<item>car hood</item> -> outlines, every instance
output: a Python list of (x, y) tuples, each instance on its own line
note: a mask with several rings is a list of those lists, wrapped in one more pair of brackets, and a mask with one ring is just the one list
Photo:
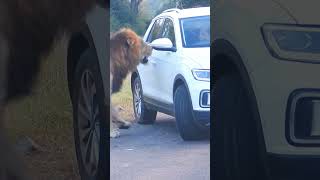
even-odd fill
[(188, 59), (199, 65), (201, 67), (197, 67), (195, 68), (210, 69), (210, 47), (205, 47), (207, 48), (184, 48), (182, 51), (183, 57)]
[(318, 15), (320, 2), (318, 1), (320, 0), (309, 0), (305, 1), (301, 0), (274, 0), (274, 2), (276, 2), (280, 4), (297, 22), (299, 24), (304, 24), (315, 25), (320, 24), (320, 19)]

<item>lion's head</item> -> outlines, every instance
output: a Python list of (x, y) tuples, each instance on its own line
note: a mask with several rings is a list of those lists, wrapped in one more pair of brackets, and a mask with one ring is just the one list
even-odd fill
[(118, 31), (112, 34), (111, 36), (111, 40), (110, 44), (111, 48), (111, 58), (117, 60), (116, 64), (121, 62), (124, 66), (125, 63), (129, 71), (130, 71), (134, 70), (139, 63), (143, 62), (144, 58), (149, 57), (152, 53), (152, 47), (143, 41), (143, 39), (137, 35), (134, 31), (128, 28), (123, 28)]
[(135, 70), (138, 65), (144, 61), (144, 59), (150, 56), (152, 52), (152, 47), (143, 41), (143, 39), (137, 35), (134, 31), (128, 28), (123, 28), (118, 31), (111, 34), (110, 37), (110, 52), (111, 68), (111, 72), (113, 77), (112, 88), (114, 93), (120, 90), (123, 81), (126, 77), (129, 72)]

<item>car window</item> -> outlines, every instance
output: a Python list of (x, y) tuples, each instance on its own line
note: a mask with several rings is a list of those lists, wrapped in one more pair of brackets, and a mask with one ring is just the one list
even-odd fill
[(167, 38), (171, 40), (173, 44), (174, 48), (176, 45), (175, 40), (174, 25), (172, 21), (173, 20), (167, 19), (166, 19), (164, 23), (163, 30), (161, 34), (162, 34), (161, 38)]
[(210, 17), (208, 16), (203, 16), (201, 17), (196, 17), (186, 18), (180, 19), (181, 29), (183, 42), (183, 46), (187, 48), (198, 47), (209, 47), (210, 45)]
[(151, 31), (150, 32), (149, 36), (148, 37), (147, 42), (150, 43), (154, 40), (160, 38), (161, 38), (161, 32), (164, 21), (164, 20), (162, 17), (161, 19), (157, 19), (154, 24)]

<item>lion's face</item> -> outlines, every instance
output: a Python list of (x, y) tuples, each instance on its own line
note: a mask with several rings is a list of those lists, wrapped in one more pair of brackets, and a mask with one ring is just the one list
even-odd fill
[(149, 58), (147, 57), (151, 56), (153, 48), (149, 45), (143, 41), (143, 39), (138, 36), (136, 36), (136, 37), (132, 39), (133, 38), (128, 38), (127, 42), (129, 46), (129, 56), (130, 56), (134, 59), (128, 58), (134, 61), (132, 62), (136, 62), (135, 66), (136, 65), (137, 65), (144, 62), (145, 58)]
[(143, 63), (145, 59), (151, 55), (152, 51), (152, 47), (143, 41), (143, 39), (137, 35), (134, 31), (128, 28), (123, 28), (115, 32), (110, 34), (110, 59), (111, 63), (110, 65), (112, 74), (115, 80), (113, 81), (112, 90), (114, 93), (120, 90), (123, 80), (127, 75), (130, 72), (134, 71), (140, 63)]
[(140, 62), (142, 63), (147, 62), (143, 60), (147, 58), (150, 56), (151, 56), (153, 48), (149, 45), (146, 43), (141, 39), (141, 49), (140, 56), (141, 54), (140, 58)]

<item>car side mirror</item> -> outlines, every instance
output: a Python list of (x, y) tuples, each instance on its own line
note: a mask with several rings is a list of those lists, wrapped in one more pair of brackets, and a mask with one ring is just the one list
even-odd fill
[(169, 51), (176, 52), (177, 50), (175, 46), (174, 48), (172, 41), (170, 39), (166, 38), (161, 38), (157, 39), (154, 39), (156, 40), (152, 41), (150, 45), (154, 48), (153, 49), (161, 51)]

